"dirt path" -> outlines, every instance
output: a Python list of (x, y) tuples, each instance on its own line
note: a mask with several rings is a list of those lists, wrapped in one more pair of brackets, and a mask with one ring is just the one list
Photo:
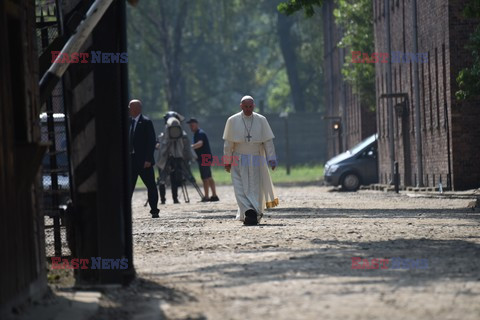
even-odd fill
[[(331, 192), (329, 188), (310, 186), (306, 187), (277, 187), (282, 205), (268, 213), (259, 227), (245, 227), (234, 219), (236, 208), (232, 187), (219, 187), (220, 203), (196, 203), (198, 197), (191, 191), (193, 203), (161, 206), (161, 219), (150, 219), (148, 209), (143, 207), (146, 197), (146, 191), (137, 191), (134, 196), (134, 254), (135, 266), (140, 278), (126, 294), (119, 291), (104, 299), (103, 315), (113, 314), (109, 304), (117, 304), (116, 317), (138, 319), (157, 314), (170, 319), (458, 319), (480, 319), (480, 252), (479, 213), (466, 208), (469, 200), (419, 198), (369, 191), (354, 193)], [(374, 258), (388, 258), (397, 257), (428, 260), (428, 269), (389, 269), (352, 270), (351, 257)]]

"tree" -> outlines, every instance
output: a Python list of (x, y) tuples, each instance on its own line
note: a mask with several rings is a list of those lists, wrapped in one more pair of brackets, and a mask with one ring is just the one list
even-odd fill
[(187, 0), (179, 0), (174, 2), (170, 1), (159, 1), (157, 6), (158, 10), (158, 17), (155, 17), (150, 11), (142, 10), (140, 12), (145, 19), (155, 28), (158, 38), (158, 42), (150, 42), (149, 45), (153, 51), (157, 53), (161, 60), (166, 74), (165, 78), (166, 98), (169, 110), (174, 110), (185, 115), (184, 92), (184, 80), (181, 67), (182, 59), (182, 42), (185, 23), (188, 12), (188, 7)]
[(303, 96), (303, 88), (298, 75), (297, 56), (295, 50), (296, 44), (291, 35), (291, 30), (293, 23), (292, 19), (288, 19), (285, 15), (278, 13), (277, 24), (277, 32), (279, 40), (279, 44), (283, 55), (291, 91), (292, 97), (296, 111), (301, 112), (305, 112), (305, 106)]
[[(336, 0), (337, 7), (334, 11), (335, 21), (343, 31), (343, 36), (339, 44), (339, 47), (347, 48), (352, 51), (357, 51), (369, 53), (374, 52), (373, 17), (373, 9), (371, 0)], [(371, 110), (375, 110), (375, 68), (374, 64), (368, 63), (352, 63), (352, 55), (346, 57), (342, 71), (345, 79), (352, 87), (355, 93), (359, 94), (362, 103), (368, 106)]]
[[(286, 62), (283, 56), (278, 31), (278, 21), (277, 0), (204, 0), (188, 1), (180, 39), (174, 37), (177, 19), (182, 11), (180, 1), (161, 0), (157, 1), (140, 1), (135, 8), (128, 7), (129, 76), (132, 96), (144, 100), (145, 112), (156, 119), (172, 106), (187, 116), (197, 116), (213, 114), (230, 114), (237, 111), (240, 97), (246, 94), (254, 95), (261, 112), (279, 112), (294, 107), (293, 91), (298, 92), (302, 95), (304, 107), (295, 107), (299, 110), (318, 111), (323, 107), (321, 78), (323, 80), (321, 24), (316, 16), (308, 20), (292, 17), (288, 19), (288, 35), (295, 58), (294, 68), (297, 75), (298, 90), (293, 90), (288, 73), (290, 59)], [(172, 92), (180, 92), (180, 110), (175, 104)], [(177, 70), (178, 77), (173, 77), (171, 70)], [(175, 41), (177, 41), (178, 54), (174, 53)], [(178, 86), (172, 84), (179, 79)], [(162, 28), (170, 30), (167, 34)]]
[(323, 0), (288, 0), (290, 1), (280, 3), (278, 6), (278, 10), (282, 13), (287, 15), (291, 15), (296, 12), (303, 9), (307, 17), (312, 17), (315, 13), (314, 6), (323, 6)]
[[(370, 53), (374, 51), (373, 22), (373, 9), (371, 0), (336, 0), (337, 7), (334, 11), (335, 21), (338, 26), (343, 30), (343, 36), (338, 45), (340, 47), (347, 48), (350, 50)], [(368, 105), (371, 109), (375, 108), (375, 69), (373, 64), (363, 63), (357, 63), (353, 64), (350, 56), (344, 63), (342, 70), (345, 79), (353, 88), (354, 92), (360, 96), (362, 103)], [(284, 14), (290, 15), (295, 12), (303, 9), (307, 17), (311, 17), (315, 14), (314, 7), (323, 5), (323, 0), (291, 0), (280, 4), (277, 9)]]
[[(480, 95), (480, 23), (471, 35), (469, 42), (466, 48), (472, 52), (473, 62), (470, 67), (465, 68), (460, 71), (456, 79), (459, 89), (456, 93), (456, 98), (459, 100), (465, 100)], [(467, 18), (480, 18), (480, 0), (472, 0), (466, 7), (464, 13)]]

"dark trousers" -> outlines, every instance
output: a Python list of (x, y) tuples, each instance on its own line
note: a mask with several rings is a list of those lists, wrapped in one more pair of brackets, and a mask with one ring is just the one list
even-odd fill
[[(182, 184), (179, 184), (175, 176), (175, 172), (171, 172), (170, 175), (171, 186), (172, 194), (172, 199), (174, 200), (178, 200), (178, 187)], [(166, 188), (165, 184), (159, 184), (159, 188), (160, 196), (161, 201), (164, 202), (166, 201)], [(159, 175), (161, 174), (161, 170), (159, 169), (158, 168)]]
[(141, 178), (147, 188), (148, 192), (148, 201), (151, 209), (150, 213), (159, 213), (158, 204), (158, 193), (154, 175), (153, 162), (151, 167), (147, 168), (143, 168), (144, 164), (144, 161), (138, 161), (133, 153), (131, 156), (131, 197), (133, 194), (138, 176)]

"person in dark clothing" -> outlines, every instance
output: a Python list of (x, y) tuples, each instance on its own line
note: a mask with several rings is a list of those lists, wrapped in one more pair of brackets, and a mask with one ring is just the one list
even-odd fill
[[(193, 118), (186, 122), (190, 125), (190, 129), (194, 134), (192, 147), (195, 151), (197, 155), (197, 159), (199, 166), (201, 178), (203, 182), (205, 197), (202, 201), (220, 201), (216, 193), (216, 189), (214, 180), (213, 180), (210, 166), (202, 164), (202, 160), (206, 156), (210, 159), (212, 158), (212, 154), (209, 143), (208, 138), (205, 132), (199, 127), (198, 120)], [(209, 199), (209, 188), (212, 192), (212, 195)]]
[(153, 165), (155, 163), (154, 158), (154, 153), (156, 142), (156, 136), (152, 121), (142, 114), (142, 104), (140, 100), (131, 100), (129, 104), (130, 121), (129, 134), (129, 152), (131, 159), (131, 196), (132, 198), (138, 176), (141, 178), (148, 190), (148, 200), (151, 210), (152, 218), (159, 218), (158, 199), (158, 193), (155, 181)]

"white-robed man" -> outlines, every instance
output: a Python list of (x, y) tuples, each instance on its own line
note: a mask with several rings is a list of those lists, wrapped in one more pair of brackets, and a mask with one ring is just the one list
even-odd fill
[(242, 111), (228, 118), (223, 135), (224, 143), (224, 156), (223, 160), (226, 171), (231, 173), (236, 199), (238, 206), (237, 220), (243, 221), (245, 225), (258, 225), (263, 215), (264, 209), (278, 206), (278, 199), (275, 194), (268, 167), (269, 165), (274, 170), (277, 164), (273, 141), (274, 135), (266, 118), (258, 113), (253, 112), (255, 106), (253, 96), (244, 96), (241, 100), (240, 106)]

